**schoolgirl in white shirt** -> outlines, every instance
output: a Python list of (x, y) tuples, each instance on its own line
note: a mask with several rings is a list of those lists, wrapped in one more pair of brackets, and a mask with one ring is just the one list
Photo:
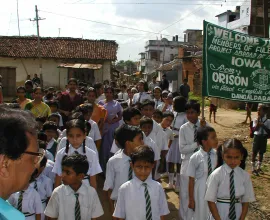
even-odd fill
[(240, 140), (234, 139), (228, 139), (222, 146), (222, 152), (224, 164), (216, 169), (209, 177), (207, 181), (207, 188), (205, 196), (205, 199), (208, 203), (209, 208), (211, 212), (210, 220), (218, 219), (222, 220), (237, 219), (244, 220), (246, 216), (248, 211), (249, 203), (255, 201), (254, 191), (250, 177), (248, 173), (239, 167), (239, 165), (241, 162), (243, 146)]
[(61, 164), (62, 170), (62, 178), (63, 184), (58, 187), (54, 190), (47, 206), (44, 213), (51, 219), (66, 220), (76, 220), (74, 219), (86, 220), (95, 219), (99, 217), (104, 214), (99, 198), (95, 189), (88, 184), (83, 183), (83, 180), (87, 173), (89, 169), (89, 165), (87, 157), (83, 155), (78, 154), (74, 154), (69, 156), (64, 156)]
[(28, 188), (19, 192), (17, 192), (13, 194), (9, 197), (8, 201), (12, 206), (16, 208), (24, 214), (26, 220), (39, 220), (41, 219), (41, 215), (44, 211), (39, 193), (33, 188), (29, 185)]
[(179, 209), (180, 215), (183, 220), (189, 220), (190, 218), (188, 215), (188, 190), (189, 178), (187, 174), (187, 170), (189, 162), (189, 160), (193, 153), (199, 149), (196, 136), (198, 128), (206, 125), (204, 120), (199, 121), (200, 109), (200, 104), (193, 100), (190, 100), (186, 105), (186, 115), (188, 122), (184, 124), (180, 127), (179, 138), (179, 148), (181, 156), (180, 184), (181, 188), (180, 193), (180, 197), (181, 205)]
[(153, 100), (155, 103), (155, 109), (157, 109), (159, 105), (162, 105), (164, 103), (161, 97), (162, 91), (160, 87), (155, 87), (153, 91), (154, 98)]
[(198, 129), (197, 136), (197, 140), (200, 145), (200, 150), (194, 153), (190, 158), (187, 173), (189, 177), (189, 210), (194, 220), (207, 219), (209, 212), (208, 205), (204, 198), (206, 190), (206, 182), (208, 177), (213, 171), (217, 165), (217, 156), (215, 148), (217, 147), (218, 143), (216, 133), (214, 129), (210, 127), (204, 127)]
[(91, 186), (95, 188), (97, 187), (96, 182), (96, 174), (101, 173), (102, 171), (100, 165), (98, 161), (97, 155), (94, 151), (87, 147), (86, 146), (85, 142), (86, 136), (86, 132), (85, 121), (83, 120), (78, 119), (74, 119), (66, 123), (67, 138), (66, 147), (58, 151), (56, 157), (55, 164), (53, 170), (53, 172), (57, 174), (56, 176), (55, 183), (55, 187), (59, 186), (61, 183), (61, 176), (62, 172), (61, 165), (62, 160), (65, 155), (79, 154), (86, 155), (88, 160), (89, 166), (88, 175), (91, 177), (87, 177), (87, 180), (89, 180)]
[(147, 86), (148, 88), (147, 82), (146, 82), (142, 80), (140, 80), (138, 84), (138, 93), (134, 94), (133, 98), (132, 103), (135, 104), (143, 102), (143, 101), (149, 99), (147, 100), (152, 100), (151, 96), (145, 92), (148, 90)]
[[(168, 166), (169, 170), (169, 184), (164, 188), (167, 189), (171, 189), (175, 188), (175, 192), (179, 193), (180, 181), (180, 175), (181, 157), (179, 147), (179, 131), (181, 126), (187, 122), (186, 114), (185, 111), (186, 99), (183, 97), (178, 96), (174, 98), (173, 105), (173, 111), (174, 119), (171, 126), (174, 136), (174, 140), (173, 140), (168, 152), (167, 157)], [(174, 184), (175, 166), (176, 164), (176, 182), (174, 186), (173, 182)]]

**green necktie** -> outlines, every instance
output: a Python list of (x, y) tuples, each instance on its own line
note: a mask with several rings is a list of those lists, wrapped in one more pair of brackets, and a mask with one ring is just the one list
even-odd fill
[(18, 200), (18, 204), (17, 209), (20, 211), (22, 211), (22, 204), (24, 191), (20, 191)]
[(74, 194), (76, 198), (75, 209), (75, 220), (81, 220), (80, 206), (79, 199), (78, 200), (79, 195), (80, 194), (76, 193)]
[(142, 184), (145, 188), (144, 192), (145, 196), (146, 204), (146, 220), (152, 220), (152, 216), (151, 205), (151, 201), (149, 193), (147, 187), (147, 183), (142, 183)]
[(34, 188), (37, 192), (38, 191), (37, 180), (35, 180), (34, 183)]
[(234, 171), (233, 169), (230, 173), (230, 202), (229, 215), (229, 219), (232, 220), (236, 220), (235, 202), (235, 193), (234, 178)]

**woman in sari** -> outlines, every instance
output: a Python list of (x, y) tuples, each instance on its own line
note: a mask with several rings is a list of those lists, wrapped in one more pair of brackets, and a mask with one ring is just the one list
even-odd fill
[(115, 129), (119, 126), (119, 122), (122, 118), (122, 112), (123, 110), (120, 104), (120, 103), (113, 99), (114, 95), (114, 89), (111, 87), (106, 87), (105, 90), (105, 100), (101, 100), (98, 104), (104, 107), (107, 111), (107, 117), (106, 117), (103, 130), (102, 141), (100, 156), (100, 163), (103, 170), (105, 173), (106, 165), (106, 164), (110, 157), (110, 150), (113, 142)]
[(15, 101), (14, 99), (14, 103), (18, 103), (20, 106), (20, 108), (24, 110), (25, 109), (25, 105), (30, 102), (31, 102), (31, 100), (27, 98), (26, 97), (26, 91), (25, 87), (21, 86), (17, 88), (17, 97), (18, 97)]

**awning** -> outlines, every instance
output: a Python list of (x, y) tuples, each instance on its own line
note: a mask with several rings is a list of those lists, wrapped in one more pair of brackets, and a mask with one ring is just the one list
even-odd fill
[(92, 69), (96, 70), (101, 69), (102, 65), (103, 64), (90, 64), (74, 63), (61, 63), (61, 64), (57, 66), (60, 68), (76, 68), (80, 69), (78, 68), (83, 69)]

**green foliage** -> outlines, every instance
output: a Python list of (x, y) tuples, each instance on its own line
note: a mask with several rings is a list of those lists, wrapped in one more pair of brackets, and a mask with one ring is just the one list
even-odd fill
[[(198, 96), (194, 94), (191, 92), (189, 94), (189, 99), (191, 100), (195, 100), (199, 102), (200, 104), (201, 106), (202, 104), (202, 97), (200, 96)], [(205, 106), (210, 106), (210, 102), (209, 98), (205, 97), (204, 101), (205, 99)]]

